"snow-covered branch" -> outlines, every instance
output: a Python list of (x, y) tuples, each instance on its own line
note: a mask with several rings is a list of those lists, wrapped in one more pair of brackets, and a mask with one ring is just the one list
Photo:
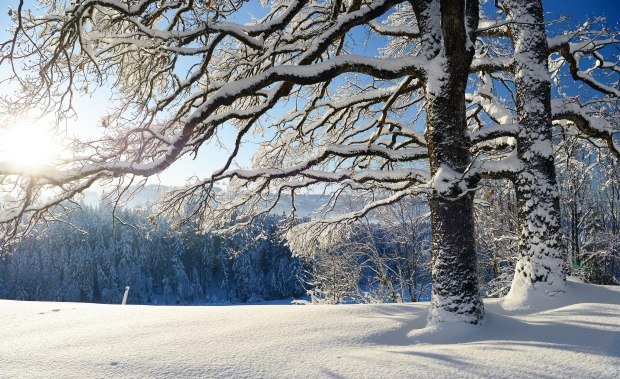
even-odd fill
[(620, 161), (620, 129), (616, 128), (603, 117), (599, 117), (595, 116), (597, 111), (581, 105), (576, 101), (566, 100), (557, 100), (552, 103), (553, 120), (557, 123), (564, 125), (568, 124), (575, 127), (583, 134), (588, 137), (593, 138), (600, 139), (604, 141), (612, 154), (614, 154)]

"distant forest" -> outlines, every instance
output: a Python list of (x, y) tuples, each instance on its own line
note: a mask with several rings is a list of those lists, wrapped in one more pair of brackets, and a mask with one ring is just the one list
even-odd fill
[(146, 233), (147, 219), (134, 210), (125, 210), (119, 217), (136, 227), (113, 223), (112, 211), (109, 206), (92, 207), (83, 206), (81, 211), (73, 212), (65, 222), (49, 224), (49, 228), (37, 230), (0, 259), (0, 297), (7, 299), (120, 303), (125, 286), (130, 286), (128, 304), (184, 304), (250, 302), (305, 295), (305, 290), (302, 284), (302, 261), (292, 257), (289, 251), (275, 234), (276, 217), (267, 217), (244, 233), (222, 239), (208, 234), (200, 235), (187, 228), (173, 232), (164, 221)]

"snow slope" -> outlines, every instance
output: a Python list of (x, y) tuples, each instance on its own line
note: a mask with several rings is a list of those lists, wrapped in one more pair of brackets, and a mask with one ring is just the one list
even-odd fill
[(0, 377), (367, 377), (527, 377), (620, 378), (620, 288), (602, 287), (569, 282), (568, 293), (539, 308), (517, 312), (508, 310), (501, 300), (487, 300), (485, 323), (479, 327), (462, 325), (425, 328), (429, 304), (317, 306), (263, 305), (186, 307), (98, 305), (94, 304), (0, 301)]

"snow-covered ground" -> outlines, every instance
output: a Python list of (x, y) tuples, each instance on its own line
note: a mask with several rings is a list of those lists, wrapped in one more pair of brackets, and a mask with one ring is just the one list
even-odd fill
[(264, 305), (184, 307), (100, 305), (93, 304), (0, 301), (0, 377), (326, 377), (521, 377), (620, 378), (620, 288), (594, 286), (570, 282), (567, 295), (561, 295), (543, 307), (526, 311), (507, 311), (500, 300), (486, 300), (486, 317), (483, 326), (455, 326), (425, 329), (429, 304), (320, 306)]

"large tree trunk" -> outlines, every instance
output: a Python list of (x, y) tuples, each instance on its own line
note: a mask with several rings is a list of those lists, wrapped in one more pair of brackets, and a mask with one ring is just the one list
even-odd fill
[(517, 139), (517, 152), (523, 168), (515, 180), (520, 230), (519, 257), (511, 290), (508, 296), (517, 305), (527, 301), (534, 294), (554, 295), (565, 288), (564, 254), (560, 239), (560, 221), (559, 194), (555, 171), (551, 129), (550, 84), (548, 72), (548, 48), (541, 0), (506, 0), (504, 4), (511, 19), (518, 22), (510, 24), (509, 30), (512, 37), (515, 51), (515, 79), (517, 95), (517, 104), (520, 129)]
[[(416, 2), (418, 20), (431, 20), (427, 23), (422, 22), (420, 26), (422, 32), (428, 36), (425, 42), (428, 46), (423, 46), (428, 58), (432, 58), (432, 66), (429, 70), (426, 87), (427, 139), (430, 159), (431, 173), (435, 179), (435, 186), (430, 201), (432, 228), (432, 270), (433, 280), (430, 322), (455, 321), (477, 324), (483, 316), (483, 306), (478, 289), (473, 210), (473, 191), (469, 191), (461, 179), (470, 162), (470, 142), (466, 132), (465, 92), (469, 70), (474, 50), (475, 31), (478, 23), (478, 1), (467, 0), (465, 7), (462, 0), (441, 0), (439, 10), (436, 1)], [(440, 23), (432, 21), (433, 13), (440, 10)]]

